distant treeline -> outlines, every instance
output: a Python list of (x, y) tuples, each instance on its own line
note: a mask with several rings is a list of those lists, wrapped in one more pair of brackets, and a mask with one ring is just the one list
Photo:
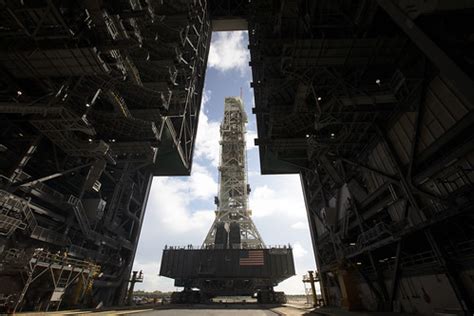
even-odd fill
[(161, 298), (162, 297), (168, 297), (170, 296), (172, 292), (164, 292), (156, 290), (151, 292), (147, 291), (139, 290), (135, 291), (134, 292), (134, 296), (144, 296), (157, 297)]
[[(167, 297), (171, 296), (172, 292), (164, 292), (156, 290), (154, 291), (150, 291), (136, 290), (138, 291), (134, 291), (134, 296), (142, 296), (157, 297), (161, 298), (162, 297)], [(297, 299), (299, 298), (303, 298), (307, 297), (303, 294), (286, 294), (287, 298)]]

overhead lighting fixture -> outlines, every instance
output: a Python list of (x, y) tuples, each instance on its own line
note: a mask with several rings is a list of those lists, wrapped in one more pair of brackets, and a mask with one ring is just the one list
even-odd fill
[(90, 108), (88, 107), (92, 106), (88, 103), (86, 103), (86, 107)]
[(351, 241), (350, 246), (355, 246), (357, 244), (353, 242), (352, 243)]
[(331, 133), (330, 135), (332, 138), (335, 137), (335, 133)]
[(317, 100), (320, 101), (323, 99), (320, 97), (318, 97)]
[(113, 139), (112, 138), (111, 142), (115, 142), (117, 140)]
[(380, 79), (376, 79), (375, 83), (378, 85), (380, 85), (381, 81)]
[(306, 138), (309, 138), (311, 136), (308, 134), (306, 134)]
[(17, 93), (18, 96), (21, 96), (22, 95), (22, 91), (18, 90)]
[(94, 141), (90, 138), (87, 140), (90, 142)]
[(359, 265), (362, 265), (362, 262), (358, 262), (355, 264)]

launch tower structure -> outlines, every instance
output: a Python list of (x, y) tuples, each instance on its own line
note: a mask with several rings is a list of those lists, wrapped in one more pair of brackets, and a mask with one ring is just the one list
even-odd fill
[(248, 196), (250, 192), (247, 176), (246, 145), (245, 141), (247, 117), (242, 99), (238, 97), (225, 97), (224, 117), (220, 127), (220, 143), (221, 149), (220, 154), (219, 179), (219, 192), (215, 200), (217, 206), (216, 217), (202, 245), (206, 248), (260, 249), (266, 247), (251, 217), (252, 212), (248, 207)]

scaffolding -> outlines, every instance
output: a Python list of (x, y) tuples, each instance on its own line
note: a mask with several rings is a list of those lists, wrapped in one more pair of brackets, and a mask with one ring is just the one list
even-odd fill
[[(119, 305), (125, 302), (127, 281), (125, 275), (130, 274), (153, 175), (186, 175), (190, 172), (205, 72), (211, 36), (211, 24), (207, 1), (116, 0), (99, 5), (94, 2), (64, 2), (44, 1), (39, 3), (7, 1), (0, 13), (0, 37), (6, 49), (0, 52), (1, 73), (6, 87), (0, 94), (0, 114), (2, 121), (0, 150), (2, 154), (0, 204), (0, 237), (8, 247), (33, 249), (42, 248), (52, 253), (69, 251), (70, 256), (83, 260), (96, 262), (104, 273), (94, 285), (93, 299), (108, 305)], [(61, 273), (56, 271), (50, 281), (58, 288), (63, 288), (69, 276), (73, 279), (77, 273), (66, 265)], [(5, 289), (0, 286), (0, 300), (11, 301), (10, 289), (21, 287), (23, 279), (10, 279)], [(61, 294), (58, 290), (48, 309), (71, 306), (71, 300), (56, 301)], [(29, 289), (21, 306), (23, 311), (35, 309), (35, 304), (28, 305)], [(45, 272), (30, 285), (34, 288), (38, 282), (52, 272)], [(44, 268), (35, 264), (32, 279)]]
[[(304, 287), (307, 304), (311, 304), (313, 307), (320, 306), (321, 306), (322, 302), (322, 298), (318, 298), (316, 288), (316, 283), (319, 283), (319, 273), (314, 271), (308, 271), (308, 274), (304, 275), (302, 280)], [(311, 286), (307, 287), (307, 285), (308, 284)]]
[[(24, 270), (27, 277), (22, 291), (19, 296), (15, 306), (14, 311), (21, 311), (26, 303), (26, 298), (30, 289), (36, 285), (41, 280), (41, 285), (49, 284), (50, 286), (45, 300), (36, 306), (37, 310), (49, 311), (54, 309), (59, 310), (64, 297), (69, 290), (74, 291), (72, 299), (76, 304), (84, 300), (85, 296), (90, 292), (92, 285), (93, 279), (97, 277), (100, 271), (100, 267), (94, 263), (69, 257), (67, 253), (58, 253), (54, 254), (42, 249), (36, 249)], [(5, 260), (14, 260), (20, 252), (10, 249), (9, 254)]]

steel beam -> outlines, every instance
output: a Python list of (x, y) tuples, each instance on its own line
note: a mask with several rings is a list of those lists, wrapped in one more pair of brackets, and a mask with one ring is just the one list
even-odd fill
[(425, 33), (422, 29), (417, 26), (415, 22), (400, 9), (393, 0), (376, 0), (379, 5), (406, 34), (413, 42), (431, 61), (440, 71), (443, 76), (450, 81), (452, 88), (460, 93), (470, 104), (474, 104), (474, 82), (448, 55), (430, 38)]
[(354, 165), (371, 172), (379, 175), (387, 179), (391, 182), (393, 183), (397, 183), (401, 180), (394, 175), (390, 175), (380, 170), (374, 168), (355, 161), (345, 158), (340, 157), (340, 159), (345, 162), (349, 164)]
[[(308, 198), (308, 193), (307, 186), (304, 181), (307, 181), (307, 177), (308, 173), (305, 174), (300, 174), (300, 180), (302, 185), (303, 191), (303, 197), (306, 205), (307, 215), (312, 243), (314, 245), (318, 245), (318, 233), (314, 217), (312, 210), (311, 202)], [(320, 286), (322, 298), (325, 305), (329, 305), (329, 300), (328, 295), (326, 289), (326, 282), (325, 278), (321, 274), (320, 281)], [(320, 257), (319, 248), (313, 245), (313, 250), (316, 264), (318, 271), (321, 271), (322, 266)]]
[(29, 179), (22, 181), (17, 182), (12, 184), (11, 188), (14, 189), (24, 186), (30, 186), (40, 182), (44, 182), (49, 180), (63, 176), (82, 169), (90, 166), (94, 163), (88, 163), (83, 165), (72, 168), (65, 171), (55, 173), (47, 176), (39, 177), (33, 179)]
[(445, 271), (445, 273), (450, 283), (463, 311), (466, 316), (472, 316), (474, 312), (474, 304), (473, 300), (468, 291), (465, 287), (458, 273), (451, 263), (446, 252), (439, 243), (434, 236), (431, 229), (425, 229), (425, 235), (435, 254), (441, 265)]
[[(472, 315), (474, 310), (474, 304), (458, 275), (457, 271), (451, 267), (451, 263), (446, 254), (442, 249), (439, 244), (433, 236), (431, 228), (425, 228), (423, 231), (431, 247), (436, 255), (438, 260), (443, 268), (453, 290), (466, 316), (468, 315)], [(380, 128), (378, 130), (381, 136), (384, 145), (399, 174), (403, 191), (408, 201), (419, 214), (423, 214), (426, 219), (430, 219), (422, 210), (412, 192), (412, 188), (404, 176), (399, 157), (396, 155), (392, 145), (389, 141), (384, 133), (383, 133)]]
[(401, 240), (397, 243), (396, 256), (392, 277), (391, 290), (389, 295), (390, 311), (394, 311), (394, 304), (393, 306), (394, 301), (396, 298), (396, 291), (397, 291), (400, 278), (400, 258), (402, 245), (402, 241)]

